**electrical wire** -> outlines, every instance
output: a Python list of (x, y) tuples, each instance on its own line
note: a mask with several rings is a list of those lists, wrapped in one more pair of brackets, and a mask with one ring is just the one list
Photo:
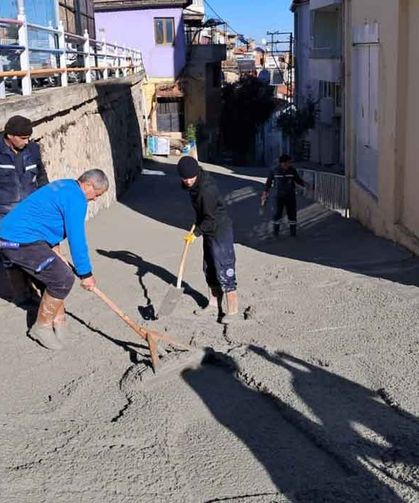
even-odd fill
[(242, 34), (241, 34), (237, 31), (226, 21), (223, 18), (211, 5), (208, 1), (209, 0), (204, 0), (204, 4), (221, 20), (231, 29), (231, 31), (235, 33), (236, 35), (243, 36)]

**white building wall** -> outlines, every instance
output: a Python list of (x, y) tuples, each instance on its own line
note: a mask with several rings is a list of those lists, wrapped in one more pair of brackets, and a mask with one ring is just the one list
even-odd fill
[(295, 17), (295, 46), (296, 68), (296, 99), (298, 104), (303, 104), (312, 91), (310, 84), (310, 72), (309, 68), (310, 56), (310, 2), (307, 0), (306, 2), (298, 4), (295, 9), (294, 15)]

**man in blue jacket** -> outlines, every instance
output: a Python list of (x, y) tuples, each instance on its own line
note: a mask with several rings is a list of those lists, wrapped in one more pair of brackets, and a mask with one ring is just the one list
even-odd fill
[[(33, 130), (31, 121), (25, 117), (17, 115), (9, 118), (5, 126), (4, 135), (0, 136), (0, 220), (14, 207), (37, 189), (48, 183), (48, 177), (41, 159), (40, 148), (38, 144), (30, 140)], [(7, 262), (5, 272), (15, 303), (28, 286), (23, 273), (15, 268), (7, 267)]]
[(54, 249), (59, 246), (60, 242), (67, 238), (76, 273), (81, 280), (81, 286), (89, 291), (95, 286), (96, 282), (92, 274), (85, 231), (85, 220), (89, 201), (95, 200), (108, 190), (109, 183), (104, 171), (94, 169), (86, 172), (77, 180), (68, 179), (55, 181), (36, 191), (19, 204), (0, 221), (0, 249), (3, 257), (15, 266), (21, 269), (46, 287), (39, 308), (36, 322), (30, 330), (30, 336), (48, 349), (61, 349), (63, 341), (64, 315), (64, 300), (69, 294), (74, 282), (74, 274), (68, 265)]

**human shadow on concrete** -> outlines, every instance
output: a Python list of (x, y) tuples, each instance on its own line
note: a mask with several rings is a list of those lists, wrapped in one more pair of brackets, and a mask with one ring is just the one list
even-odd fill
[(70, 311), (66, 310), (67, 316), (71, 318), (87, 329), (91, 332), (96, 334), (104, 338), (110, 342), (121, 348), (129, 354), (130, 362), (134, 364), (145, 363), (149, 364), (149, 358), (147, 358), (146, 354), (148, 350), (146, 343), (142, 344), (131, 342), (124, 341), (113, 337), (107, 334), (98, 328), (93, 326), (89, 324), (81, 318)]
[[(315, 422), (253, 381), (249, 383), (242, 382), (237, 364), (231, 357), (224, 355), (196, 369), (182, 372), (182, 378), (197, 394), (217, 421), (235, 435), (257, 460), (280, 494), (286, 496), (288, 501), (318, 503), (356, 503), (370, 501), (401, 502), (402, 498), (358, 460), (357, 456), (374, 456), (384, 454), (382, 448), (372, 442), (364, 442), (362, 437), (342, 439), (339, 434), (347, 433), (350, 427), (349, 422), (353, 418), (372, 427), (383, 433), (385, 423), (386, 438), (390, 440), (395, 449), (386, 451), (388, 455), (406, 461), (410, 455), (407, 451), (403, 455), (398, 454), (395, 440), (404, 434), (396, 429), (407, 424), (412, 428), (410, 419), (403, 420), (399, 415), (384, 405), (374, 406), (372, 393), (365, 389), (360, 390), (357, 384), (330, 374), (331, 383), (325, 382), (323, 377), (318, 383), (315, 376), (313, 385), (318, 385), (323, 394), (316, 394), (320, 423)], [(238, 476), (252, 469), (256, 480), (260, 480), (260, 474), (244, 457), (229, 460), (228, 469)], [(233, 495), (238, 499), (271, 494), (272, 485), (262, 485), (256, 493)], [(347, 400), (343, 392), (350, 392), (357, 414), (351, 413), (346, 417)], [(327, 413), (322, 412), (322, 397), (331, 391), (333, 395), (333, 401), (324, 400)], [(214, 498), (206, 501), (221, 501), (223, 496), (218, 486)], [(384, 415), (376, 419), (370, 415), (376, 412)], [(252, 349), (265, 357), (263, 350)], [(314, 400), (304, 395), (310, 405)], [(326, 414), (327, 424), (320, 422)], [(201, 442), (208, 441), (203, 433)], [(226, 453), (218, 453), (225, 459)], [(355, 443), (347, 445), (348, 440)], [(368, 409), (363, 412), (364, 405)]]
[[(112, 259), (119, 260), (127, 264), (137, 267), (136, 275), (138, 276), (140, 285), (146, 304), (138, 307), (139, 312), (144, 320), (156, 320), (157, 316), (156, 309), (149, 294), (149, 291), (144, 279), (147, 274), (153, 274), (169, 285), (176, 285), (177, 278), (165, 268), (147, 261), (135, 253), (126, 250), (108, 251), (101, 249), (96, 249), (98, 254)], [(184, 294), (189, 296), (201, 307), (205, 306), (208, 301), (201, 293), (194, 289), (187, 283), (184, 282)]]
[(270, 353), (265, 349), (252, 345), (248, 349), (270, 362), (288, 371), (292, 377), (292, 383), (295, 393), (318, 419), (321, 426), (315, 425), (316, 437), (320, 438), (335, 451), (336, 456), (341, 456), (357, 473), (362, 467), (360, 461), (379, 471), (386, 477), (413, 489), (419, 493), (419, 482), (414, 480), (414, 472), (419, 466), (419, 419), (401, 408), (385, 389), (381, 388), (374, 391), (359, 384), (329, 371), (325, 367), (314, 365), (284, 352)]
[[(246, 178), (233, 172), (229, 174), (217, 173), (212, 174), (226, 200), (228, 211), (233, 220), (236, 243), (273, 255), (324, 265), (374, 277), (383, 278), (404, 284), (419, 286), (419, 259), (402, 247), (382, 238), (378, 238), (355, 221), (342, 216), (304, 198), (299, 198), (299, 228), (297, 238), (293, 239), (289, 237), (286, 225), (277, 241), (271, 237), (272, 199), (261, 215), (260, 196), (263, 189), (263, 183), (250, 177)], [(122, 203), (144, 215), (171, 226), (185, 229), (189, 229), (195, 218), (187, 191), (182, 190), (174, 162), (165, 162), (147, 161), (145, 165), (146, 171), (133, 185), (121, 199)], [(157, 172), (166, 176), (151, 176)], [(259, 177), (260, 168), (254, 168)]]
[(136, 80), (132, 77), (103, 81), (99, 81), (94, 84), (97, 92), (97, 104), (100, 115), (107, 131), (111, 149), (116, 194), (117, 198), (131, 185), (136, 176), (142, 170), (142, 134), (132, 93), (132, 85)]

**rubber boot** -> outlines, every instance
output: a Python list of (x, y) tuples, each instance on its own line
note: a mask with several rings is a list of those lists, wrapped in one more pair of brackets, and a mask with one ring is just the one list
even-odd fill
[(63, 307), (64, 301), (50, 296), (46, 291), (42, 297), (38, 312), (37, 320), (29, 332), (30, 337), (36, 340), (45, 348), (53, 350), (59, 350), (64, 348), (54, 332), (53, 325), (54, 320), (60, 310)]
[(276, 239), (279, 236), (280, 226), (279, 224), (274, 224), (273, 227), (273, 235)]
[(62, 303), (53, 321), (53, 327), (56, 337), (61, 344), (65, 346), (68, 339), (68, 325), (66, 319), (64, 303)]
[(237, 291), (231, 291), (226, 294), (227, 304), (227, 313), (222, 320), (223, 323), (228, 324), (235, 320), (237, 320), (238, 310), (238, 300)]
[(296, 237), (297, 233), (297, 225), (295, 224), (290, 224), (290, 236), (292, 237)]
[(223, 294), (222, 290), (216, 287), (209, 287), (209, 300), (208, 304), (205, 308), (195, 311), (194, 314), (198, 316), (218, 316), (222, 309), (222, 300)]

